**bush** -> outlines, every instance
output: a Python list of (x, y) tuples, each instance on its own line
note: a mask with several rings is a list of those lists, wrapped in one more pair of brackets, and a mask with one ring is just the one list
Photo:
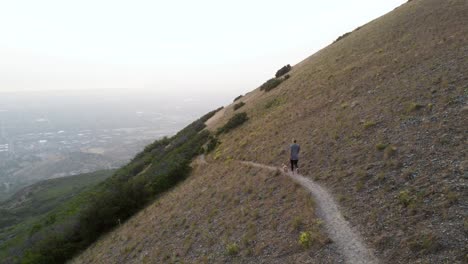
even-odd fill
[(400, 191), (397, 198), (398, 198), (399, 203), (406, 207), (407, 206), (413, 201), (413, 199), (410, 194), (408, 190), (402, 190), (404, 191)]
[(269, 101), (265, 104), (265, 109), (267, 109), (271, 108), (276, 107), (282, 104), (282, 100), (281, 100), (277, 98), (273, 99)]
[(242, 95), (240, 95), (234, 99), (233, 102), (237, 101), (238, 100), (244, 96)]
[(246, 113), (245, 112), (241, 112), (236, 114), (228, 120), (228, 121), (224, 126), (219, 128), (217, 132), (217, 134), (226, 133), (237, 127), (241, 125), (248, 120), (248, 117)]
[(207, 121), (212, 117), (218, 112), (224, 108), (223, 106), (220, 107), (206, 114), (198, 120), (201, 122), (205, 123)]
[(351, 32), (348, 32), (344, 34), (337, 38), (333, 43), (335, 43), (343, 39), (351, 34)]
[(386, 149), (389, 144), (383, 143), (379, 143), (376, 145), (376, 149), (380, 151), (382, 151)]
[(310, 232), (301, 232), (300, 234), (298, 243), (303, 247), (306, 248), (306, 249), (311, 247), (313, 242), (313, 240), (312, 236)]
[(280, 84), (281, 84), (282, 80), (277, 78), (273, 78), (271, 79), (270, 79), (260, 86), (260, 90), (263, 91), (267, 92), (275, 88)]
[(365, 129), (367, 129), (375, 126), (376, 124), (375, 122), (371, 121), (366, 121), (363, 125)]
[(418, 110), (419, 110), (425, 107), (425, 105), (423, 104), (413, 102), (409, 104), (407, 108), (407, 112), (412, 112)]
[(240, 102), (234, 105), (234, 111), (235, 111), (240, 108), (244, 106), (246, 104), (244, 102)]
[(220, 144), (219, 140), (215, 137), (214, 136), (210, 136), (210, 138), (207, 144), (205, 149), (205, 153), (207, 154), (211, 152)]
[(239, 250), (239, 248), (237, 244), (235, 243), (231, 243), (226, 246), (226, 251), (228, 255), (234, 255), (238, 254)]
[(276, 72), (275, 77), (278, 78), (289, 72), (292, 68), (289, 64), (285, 66), (284, 66)]

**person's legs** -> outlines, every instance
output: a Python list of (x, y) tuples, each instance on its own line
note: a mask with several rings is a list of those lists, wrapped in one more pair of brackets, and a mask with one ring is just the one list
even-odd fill
[(294, 160), (290, 160), (291, 166), (291, 170), (293, 173), (294, 169)]
[(295, 167), (297, 170), (298, 166), (298, 160), (294, 160), (293, 163), (293, 169)]

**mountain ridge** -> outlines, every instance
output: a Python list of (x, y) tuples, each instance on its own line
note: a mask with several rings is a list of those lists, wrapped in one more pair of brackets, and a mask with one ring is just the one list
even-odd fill
[[(216, 147), (206, 158), (210, 166), (222, 166), (236, 160), (251, 161), (278, 167), (287, 162), (287, 148), (293, 137), (302, 145), (302, 155), (299, 164), (301, 173), (327, 187), (338, 202), (345, 218), (360, 233), (382, 263), (463, 263), (466, 259), (466, 183), (466, 118), (467, 76), (463, 69), (468, 68), (468, 47), (466, 20), (467, 5), (462, 1), (413, 0), (356, 30), (292, 67), (289, 78), (268, 92), (257, 89), (237, 99), (235, 103), (224, 108), (207, 121), (207, 128), (214, 133), (237, 113), (246, 112), (248, 120), (228, 133), (218, 135)], [(134, 263), (141, 261), (154, 262), (175, 261), (196, 262), (202, 253), (192, 247), (182, 252), (159, 243), (152, 245), (144, 242), (139, 232), (135, 237), (126, 237), (127, 243), (144, 243), (144, 253), (134, 250), (118, 252), (112, 250), (112, 240), (108, 236), (76, 259), (74, 263), (99, 262), (106, 258)], [(280, 252), (288, 246), (280, 243), (272, 244), (265, 235), (255, 237), (253, 254), (251, 244), (240, 246), (238, 254), (226, 259), (221, 248), (199, 243), (207, 249), (205, 263), (263, 261), (273, 263), (298, 262), (294, 259), (271, 258), (267, 251), (258, 250), (257, 245), (264, 243)], [(315, 243), (315, 250), (299, 262), (336, 263), (341, 257), (332, 240), (330, 244)], [(132, 225), (147, 219), (145, 215), (170, 210), (166, 201), (139, 216), (134, 221), (113, 233), (114, 238), (133, 231)], [(162, 235), (147, 229), (153, 234), (164, 238), (167, 243), (179, 243), (185, 238)], [(237, 232), (231, 239), (242, 239), (243, 222), (239, 222)], [(331, 258), (314, 258), (313, 252), (324, 250)], [(197, 193), (191, 182), (183, 182), (180, 187)], [(280, 215), (276, 220), (293, 223), (292, 216)], [(242, 172), (223, 172), (228, 177), (242, 177)], [(177, 212), (175, 219), (191, 219), (183, 212)], [(203, 177), (203, 172), (195, 171), (189, 178)], [(181, 228), (173, 226), (166, 232), (182, 232)], [(212, 225), (230, 229), (222, 221)], [(276, 232), (274, 227), (262, 226), (267, 232)], [(233, 109), (240, 102), (246, 103), (241, 108)], [(298, 238), (299, 233), (291, 232), (289, 236)], [(126, 248), (122, 242), (117, 248)], [(188, 231), (187, 236), (195, 233)], [(239, 205), (247, 206), (248, 202)]]
[[(159, 193), (144, 209), (99, 239), (71, 263), (174, 263), (178, 262), (223, 263), (335, 263), (345, 261), (336, 241), (331, 240), (320, 218), (316, 214), (317, 203), (299, 186), (282, 176), (280, 171), (267, 171), (238, 164), (235, 160), (250, 161), (279, 167), (288, 161), (288, 145), (294, 137), (301, 146), (300, 172), (329, 190), (339, 204), (342, 215), (360, 235), (382, 263), (462, 263), (467, 261), (466, 172), (466, 113), (468, 53), (466, 18), (468, 8), (464, 0), (412, 0), (386, 15), (365, 25), (292, 67), (289, 76), (270, 90), (264, 92), (260, 87), (240, 98), (234, 103), (202, 119), (207, 129), (198, 123), (196, 133), (205, 133), (208, 143), (204, 148), (213, 150), (206, 155), (207, 164), (192, 163), (193, 170), (167, 192)], [(133, 195), (147, 190), (145, 185), (138, 185), (142, 177), (133, 177), (146, 169), (149, 161), (163, 165), (163, 150), (184, 141), (185, 137), (175, 138), (168, 140), (157, 141), (134, 159), (114, 180), (134, 183)], [(239, 112), (248, 117), (238, 122), (230, 122)], [(152, 166), (143, 174), (149, 177), (159, 170)], [(225, 133), (219, 129), (229, 123), (236, 125)], [(176, 170), (172, 176), (185, 175), (187, 166), (182, 171)], [(246, 103), (238, 109), (233, 106), (240, 102)], [(190, 152), (189, 158), (200, 153)], [(111, 223), (118, 219), (105, 219)]]

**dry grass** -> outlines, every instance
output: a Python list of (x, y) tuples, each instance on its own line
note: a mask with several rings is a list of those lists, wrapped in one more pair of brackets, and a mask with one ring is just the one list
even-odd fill
[[(384, 262), (443, 262), (458, 263), (462, 261), (467, 238), (463, 233), (463, 217), (468, 199), (463, 182), (466, 178), (466, 129), (468, 122), (466, 115), (467, 84), (464, 69), (468, 69), (468, 28), (461, 23), (468, 11), (467, 5), (461, 0), (442, 1), (432, 0), (423, 1), (419, 0), (403, 5), (390, 14), (368, 24), (293, 67), (290, 79), (268, 93), (256, 90), (249, 94), (250, 99), (243, 109), (249, 116), (249, 122), (220, 139), (222, 143), (217, 150), (217, 160), (239, 159), (280, 166), (288, 161), (287, 148), (293, 138), (297, 139), (303, 150), (300, 166), (302, 172), (318, 180), (340, 196), (340, 202), (353, 225), (357, 226)], [(441, 246), (431, 252), (418, 247), (404, 248), (401, 243), (427, 230), (431, 230)], [(210, 128), (223, 125), (233, 114), (227, 110)], [(409, 204), (405, 206), (399, 199), (400, 192), (411, 190)]]
[[(468, 28), (464, 23), (468, 7), (464, 0), (414, 0), (398, 8), (393, 12), (367, 24), (293, 67), (290, 78), (268, 93), (256, 89), (242, 98), (249, 121), (220, 138), (221, 144), (208, 158), (212, 165), (197, 169), (189, 179), (86, 252), (76, 262), (94, 263), (105, 262), (169, 263), (173, 262), (222, 263), (227, 262), (304, 263), (315, 257), (317, 263), (336, 262), (324, 236), (306, 252), (298, 243), (301, 232), (315, 232), (316, 226), (309, 196), (284, 177), (256, 169), (245, 167), (230, 161), (234, 159), (247, 160), (279, 166), (288, 161), (287, 147), (294, 137), (302, 147), (300, 171), (323, 184), (335, 193), (345, 216), (361, 233), (383, 263), (462, 263), (466, 258), (466, 218), (467, 194), (465, 185), (467, 164), (466, 153), (466, 114), (468, 54)], [(225, 124), (234, 113), (233, 104), (216, 114), (207, 124), (212, 131)]]
[[(199, 165), (190, 178), (126, 223), (120, 228), (103, 239), (74, 261), (77, 263), (142, 263), (146, 262), (151, 263), (215, 263), (238, 262), (298, 263), (308, 259), (310, 253), (321, 249), (321, 253), (316, 253), (315, 260), (323, 259), (330, 264), (337, 260), (330, 254), (324, 254), (330, 251), (327, 237), (323, 234), (321, 222), (314, 215), (313, 203), (311, 196), (280, 173), (250, 167), (234, 162), (222, 162)], [(312, 236), (307, 248), (301, 247), (298, 242), (299, 232), (309, 232)], [(300, 219), (300, 224), (295, 223)]]

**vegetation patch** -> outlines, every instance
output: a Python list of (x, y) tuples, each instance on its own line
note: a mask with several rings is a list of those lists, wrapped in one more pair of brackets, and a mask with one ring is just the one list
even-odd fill
[(243, 96), (244, 95), (240, 95), (236, 97), (233, 101), (234, 102), (242, 98)]
[(382, 151), (386, 149), (389, 144), (383, 143), (379, 143), (376, 145), (376, 149), (380, 151)]
[(240, 102), (238, 103), (233, 106), (234, 110), (235, 111), (244, 106), (246, 104), (244, 102)]
[(234, 256), (232, 255), (237, 255), (239, 252), (239, 246), (235, 243), (231, 243), (226, 246), (226, 253), (229, 255)]
[(217, 134), (226, 133), (236, 128), (244, 123), (248, 120), (248, 117), (246, 112), (242, 112), (236, 114), (228, 120), (228, 121), (225, 125), (221, 127), (217, 130)]
[(351, 34), (353, 32), (348, 32), (338, 37), (333, 43), (335, 43), (345, 38)]
[(207, 144), (206, 145), (204, 150), (205, 154), (207, 154), (211, 152), (221, 143), (218, 139), (218, 138), (214, 136), (210, 136), (210, 137)]
[(425, 105), (423, 104), (413, 102), (409, 104), (407, 108), (407, 112), (411, 112), (419, 110), (425, 107)]
[(282, 104), (283, 101), (281, 99), (277, 98), (276, 98), (274, 99), (273, 99), (269, 101), (265, 104), (265, 108), (267, 109), (274, 108)]
[(407, 206), (411, 204), (413, 200), (413, 198), (410, 194), (409, 190), (404, 190), (399, 192), (398, 197), (397, 197), (400, 204), (406, 207)]
[(284, 75), (289, 72), (292, 68), (290, 65), (291, 64), (289, 64), (284, 66), (276, 72), (275, 77), (278, 78)]
[[(344, 34), (337, 38), (333, 43), (335, 43), (345, 38), (351, 34), (352, 32), (348, 32)], [(363, 27), (357, 27), (353, 32), (357, 31), (361, 29)]]
[(375, 126), (376, 124), (375, 122), (371, 121), (365, 121), (363, 125), (365, 129), (367, 129)]
[(277, 86), (281, 84), (282, 80), (283, 79), (277, 78), (273, 78), (271, 79), (270, 79), (260, 86), (260, 90), (263, 91), (267, 92), (272, 90), (277, 87)]
[(306, 231), (308, 232), (302, 232), (300, 233), (298, 242), (303, 248), (307, 249), (311, 247), (314, 241), (311, 232)]

